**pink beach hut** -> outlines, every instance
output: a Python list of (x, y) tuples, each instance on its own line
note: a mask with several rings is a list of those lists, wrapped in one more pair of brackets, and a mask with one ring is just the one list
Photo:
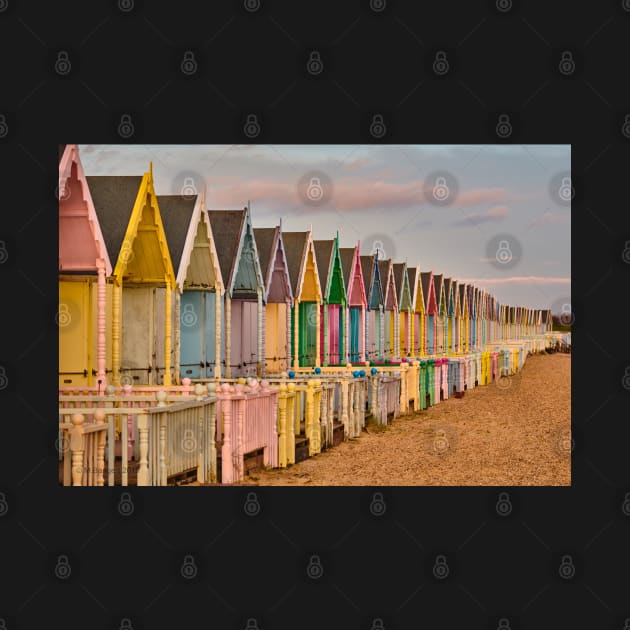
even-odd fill
[(365, 287), (360, 256), (360, 242), (353, 248), (339, 248), (344, 275), (344, 281), (347, 292), (346, 338), (347, 342), (346, 346), (348, 350), (346, 359), (353, 363), (366, 361), (365, 344), (366, 339), (365, 332), (365, 327), (367, 303)]
[(106, 280), (112, 273), (112, 267), (101, 228), (80, 158), (78, 145), (60, 145), (59, 162), (59, 307), (58, 315), (59, 333), (59, 386), (97, 386), (102, 392), (107, 384), (107, 373), (111, 371), (111, 342), (107, 332), (110, 327), (111, 286)]

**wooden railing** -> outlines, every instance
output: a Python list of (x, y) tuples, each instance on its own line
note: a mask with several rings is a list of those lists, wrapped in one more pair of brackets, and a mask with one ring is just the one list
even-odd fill
[(218, 396), (219, 422), (218, 435), (222, 437), (222, 484), (233, 483), (244, 478), (244, 455), (263, 448), (265, 466), (278, 467), (278, 439), (276, 422), (278, 401), (278, 390), (270, 387), (265, 380), (260, 386), (248, 387), (241, 384), (232, 385), (225, 383), (220, 386)]
[[(115, 484), (115, 463), (117, 454), (121, 457), (121, 485), (129, 486), (129, 466), (132, 459), (138, 462), (137, 485), (165, 485), (170, 476), (196, 470), (197, 480), (201, 482), (216, 482), (216, 399), (213, 394), (216, 386), (212, 384), (206, 389), (199, 385), (195, 387), (195, 396), (175, 396), (173, 404), (167, 404), (167, 392), (159, 391), (152, 397), (143, 395), (119, 397), (69, 396), (60, 398), (60, 458), (63, 462), (63, 485), (104, 485), (105, 473), (110, 487)], [(126, 426), (127, 439), (116, 439), (116, 433)], [(82, 452), (82, 476), (73, 470), (79, 467), (79, 451)], [(98, 435), (98, 447), (93, 437), (77, 438), (79, 434), (86, 436)], [(130, 439), (130, 435), (137, 435), (138, 439)], [(134, 449), (138, 455), (132, 458)]]

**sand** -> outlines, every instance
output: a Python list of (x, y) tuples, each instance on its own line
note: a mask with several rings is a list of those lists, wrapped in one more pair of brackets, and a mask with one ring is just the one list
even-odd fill
[(571, 389), (570, 354), (531, 355), (519, 374), (489, 385), (468, 390), (462, 399), (451, 398), (417, 414), (399, 418), (385, 428), (369, 423), (359, 438), (347, 442), (288, 468), (256, 472), (243, 481), (241, 485), (334, 486), (473, 485), (494, 486), (545, 485), (554, 486), (571, 485), (570, 393)]

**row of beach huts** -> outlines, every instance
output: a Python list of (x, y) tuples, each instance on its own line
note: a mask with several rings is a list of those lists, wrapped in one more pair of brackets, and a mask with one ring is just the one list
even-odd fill
[(360, 434), (368, 415), (383, 425), (401, 413), (421, 410), (444, 399), (519, 371), (528, 354), (557, 346), (550, 311), (500, 304), (493, 295), (474, 286), (399, 262), (379, 259), (378, 251), (363, 253), (359, 246), (339, 247), (339, 237), (316, 241), (311, 230), (290, 233), (281, 227), (253, 228), (249, 206), (235, 210), (207, 210), (205, 194), (156, 195), (151, 167), (143, 176), (86, 176), (77, 145), (61, 145), (59, 156), (59, 404), (60, 482), (69, 485), (164, 485), (193, 477), (203, 483), (230, 483), (242, 480), (249, 468), (286, 466)]

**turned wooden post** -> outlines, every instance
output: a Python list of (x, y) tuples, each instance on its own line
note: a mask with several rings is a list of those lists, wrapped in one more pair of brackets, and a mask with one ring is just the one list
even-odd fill
[(216, 393), (217, 385), (213, 382), (207, 383), (207, 390), (210, 397), (214, 399), (210, 409), (210, 424), (208, 440), (209, 440), (209, 464), (208, 479), (210, 483), (216, 483), (217, 479), (217, 453), (216, 448), (217, 426), (217, 398)]
[(281, 469), (287, 466), (287, 418), (286, 414), (287, 398), (287, 386), (283, 383), (279, 387), (278, 402), (278, 464)]
[(287, 435), (286, 439), (287, 445), (287, 464), (295, 464), (295, 454), (296, 414), (296, 397), (295, 384), (290, 382), (287, 386)]
[(104, 486), (105, 459), (104, 457), (106, 437), (106, 432), (105, 428), (106, 418), (105, 414), (103, 410), (99, 410), (94, 413), (95, 422), (102, 428), (97, 433), (97, 452), (96, 475), (96, 486)]
[(107, 384), (106, 371), (106, 290), (105, 263), (103, 259), (98, 259), (97, 264), (98, 277), (97, 284), (97, 380), (100, 381), (99, 388), (105, 388)]
[(348, 439), (348, 402), (349, 382), (346, 374), (342, 373), (341, 380), (341, 395), (342, 409), (341, 420), (343, 424), (344, 428), (344, 439)]
[(265, 372), (264, 368), (265, 362), (264, 333), (264, 309), (262, 291), (262, 287), (257, 287), (257, 324), (258, 328), (257, 333), (257, 369), (256, 373), (259, 378), (263, 376)]
[(122, 288), (115, 279), (112, 288), (112, 376), (113, 384), (120, 387), (120, 353), (121, 345), (120, 341), (121, 331), (121, 299)]
[(229, 384), (225, 383), (220, 387), (221, 391), (220, 411), (222, 419), (223, 433), (222, 460), (222, 483), (231, 483), (233, 479), (232, 454), (232, 425), (230, 392), (231, 388)]
[(84, 457), (84, 430), (83, 428), (84, 418), (83, 414), (74, 414), (71, 419), (73, 427), (70, 430), (70, 446), (72, 466), (72, 486), (79, 486), (83, 485), (84, 469), (83, 465)]
[[(198, 413), (198, 442), (199, 446), (198, 450), (197, 481), (200, 483), (205, 483), (206, 479), (205, 470), (206, 470), (205, 461), (206, 455), (205, 422), (205, 411), (203, 406), (197, 407)], [(195, 397), (197, 401), (203, 401), (204, 397), (205, 389), (200, 383), (197, 383), (194, 388)]]
[(137, 485), (140, 486), (150, 486), (148, 455), (149, 445), (149, 415), (144, 413), (139, 415), (137, 420), (139, 437), (140, 454), (139, 467), (137, 477)]
[(225, 374), (226, 378), (231, 378), (231, 300), (230, 295), (226, 292), (225, 299)]

